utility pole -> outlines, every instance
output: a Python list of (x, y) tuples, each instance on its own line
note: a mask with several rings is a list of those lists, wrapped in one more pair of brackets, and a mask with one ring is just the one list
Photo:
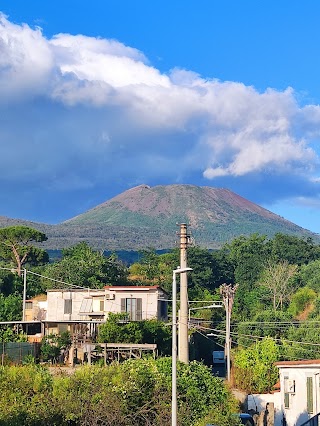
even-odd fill
[(26, 298), (27, 276), (27, 271), (25, 267), (23, 270), (23, 308), (22, 321), (25, 321), (26, 319)]
[(230, 331), (231, 325), (231, 315), (234, 298), (236, 290), (238, 285), (233, 286), (230, 284), (228, 285), (223, 283), (220, 287), (220, 293), (223, 298), (223, 303), (225, 308), (226, 314), (226, 339), (225, 346), (227, 365), (227, 379), (230, 383), (231, 371), (230, 353), (231, 345)]
[[(181, 362), (188, 364), (189, 362), (189, 353), (188, 330), (188, 305), (187, 272), (180, 272), (180, 310), (178, 334), (178, 357)], [(187, 230), (187, 224), (183, 223), (179, 225), (180, 229), (179, 235), (180, 237), (180, 270), (187, 270), (187, 248), (190, 241), (190, 236)]]
[(176, 312), (177, 292), (176, 275), (179, 274), (185, 273), (193, 269), (189, 268), (182, 269), (179, 267), (173, 271), (172, 288), (172, 405), (172, 421), (171, 426), (177, 426), (177, 317)]

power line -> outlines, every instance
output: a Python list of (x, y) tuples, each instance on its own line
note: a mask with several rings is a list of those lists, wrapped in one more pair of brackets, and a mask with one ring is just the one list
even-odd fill
[[(277, 342), (281, 342), (282, 343), (286, 342), (290, 343), (308, 345), (313, 346), (320, 347), (320, 343), (307, 342), (299, 341), (292, 341), (294, 340), (276, 338), (269, 336), (260, 336), (243, 334), (239, 333), (231, 332), (232, 335), (240, 337), (245, 337), (252, 340), (269, 338)], [(209, 331), (213, 331), (217, 333), (223, 334), (226, 332), (222, 330), (212, 329), (203, 327), (201, 328)]]

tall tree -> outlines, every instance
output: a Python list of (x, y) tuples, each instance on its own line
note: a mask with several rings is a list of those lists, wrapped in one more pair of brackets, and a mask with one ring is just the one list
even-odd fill
[(12, 263), (15, 267), (19, 276), (21, 276), (22, 270), (22, 266), (27, 262), (35, 264), (44, 263), (48, 261), (48, 254), (43, 250), (32, 245), (36, 242), (42, 242), (48, 239), (45, 234), (32, 228), (25, 226), (12, 226), (0, 229), (0, 257), (4, 260)]
[(279, 308), (282, 310), (284, 302), (289, 300), (290, 297), (296, 289), (294, 284), (293, 277), (295, 277), (298, 269), (297, 265), (291, 265), (286, 261), (282, 261), (276, 264), (268, 263), (265, 269), (263, 270), (259, 284), (266, 288), (272, 301), (273, 309), (276, 310)]
[(250, 237), (242, 236), (235, 239), (229, 244), (225, 248), (228, 252), (229, 261), (233, 264), (234, 270), (234, 280), (239, 286), (236, 294), (234, 306), (234, 314), (240, 318), (243, 317), (243, 319), (247, 318), (249, 313), (253, 313), (259, 310), (261, 295), (255, 285), (260, 276), (261, 272), (268, 257), (269, 253), (266, 236), (256, 234), (252, 234)]
[(247, 290), (252, 289), (257, 279), (259, 278), (263, 265), (268, 257), (269, 253), (269, 249), (267, 244), (266, 236), (256, 234), (252, 234), (250, 237), (242, 236), (236, 238), (229, 244), (225, 247), (229, 250), (229, 258), (234, 266), (235, 282), (240, 285), (247, 284)]

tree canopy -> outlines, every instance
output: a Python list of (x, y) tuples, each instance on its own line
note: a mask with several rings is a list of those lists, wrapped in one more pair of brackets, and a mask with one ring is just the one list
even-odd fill
[[(73, 285), (91, 288), (101, 288), (106, 285), (124, 285), (127, 281), (127, 268), (120, 262), (114, 254), (106, 258), (101, 252), (94, 250), (84, 242), (82, 242), (73, 247), (63, 250), (63, 256), (61, 260), (52, 264), (48, 264), (43, 273), (47, 277)], [(52, 281), (47, 281), (44, 287), (50, 288), (54, 285)]]
[(32, 245), (36, 242), (44, 242), (47, 238), (45, 234), (35, 229), (25, 226), (10, 226), (12, 227), (0, 228), (0, 257), (5, 261), (10, 262), (17, 271), (18, 275), (21, 276), (22, 270), (22, 266), (26, 263), (34, 264), (45, 263), (48, 261), (48, 254), (43, 250)]

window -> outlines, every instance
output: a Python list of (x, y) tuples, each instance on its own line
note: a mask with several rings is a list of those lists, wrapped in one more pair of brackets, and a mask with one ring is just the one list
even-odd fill
[(307, 377), (307, 411), (309, 414), (313, 414), (313, 378), (311, 377)]
[(82, 301), (80, 308), (80, 314), (87, 314), (92, 312), (92, 298), (84, 298)]
[(64, 302), (64, 314), (72, 314), (72, 299), (65, 299)]
[(142, 320), (142, 298), (121, 298), (121, 312), (124, 313), (124, 312), (128, 313), (128, 316), (131, 321), (137, 321)]
[(104, 310), (104, 300), (100, 300), (100, 312), (103, 312)]
[(167, 301), (161, 300), (159, 300), (158, 303), (158, 317), (163, 320), (167, 320), (168, 310), (168, 305)]
[(27, 310), (31, 310), (33, 307), (33, 302), (31, 301), (26, 301), (25, 304), (25, 309)]
[(289, 394), (288, 390), (289, 384), (289, 378), (290, 377), (286, 376), (284, 378), (284, 406), (287, 410), (289, 407)]

